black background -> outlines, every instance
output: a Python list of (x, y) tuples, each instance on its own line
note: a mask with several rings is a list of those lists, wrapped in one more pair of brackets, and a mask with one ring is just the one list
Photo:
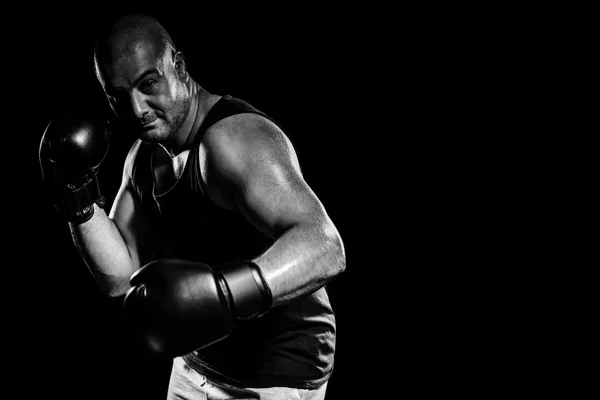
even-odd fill
[[(191, 76), (210, 93), (237, 95), (277, 119), (293, 138), (306, 181), (318, 195), (344, 239), (348, 269), (327, 287), (338, 318), (338, 337), (335, 370), (330, 381), (327, 399), (400, 397), (414, 393), (479, 394), (480, 385), (497, 392), (517, 378), (513, 369), (489, 372), (507, 358), (508, 345), (520, 331), (502, 323), (509, 315), (500, 309), (515, 300), (525, 285), (499, 287), (518, 268), (510, 256), (527, 242), (519, 240), (529, 232), (516, 229), (514, 209), (533, 207), (524, 197), (527, 193), (507, 191), (524, 145), (517, 119), (529, 97), (509, 95), (521, 57), (505, 57), (505, 24), (491, 36), (485, 25), (495, 22), (492, 13), (480, 12), (478, 18), (424, 5), (423, 10), (362, 8), (324, 9), (301, 5), (265, 10), (210, 7), (197, 10), (178, 9), (175, 13), (143, 11), (156, 17), (165, 26), (186, 58)], [(59, 219), (44, 195), (38, 161), (38, 143), (55, 110), (104, 100), (93, 72), (92, 53), (94, 38), (102, 23), (117, 13), (98, 10), (36, 10), (36, 14), (14, 10), (4, 18), (15, 22), (6, 26), (2, 82), (4, 128), (3, 207), (8, 238), (3, 244), (7, 258), (3, 283), (10, 382), (24, 389), (28, 398), (163, 399), (170, 367), (140, 362), (123, 341), (119, 299), (104, 297), (74, 248), (67, 225)], [(102, 189), (110, 205), (118, 187), (124, 157), (134, 137), (112, 137), (111, 150), (100, 171)], [(515, 142), (517, 151), (504, 151)]]
[[(274, 10), (279, 14), (209, 11), (202, 12), (152, 13), (169, 31), (179, 49), (184, 53), (191, 76), (203, 87), (214, 94), (229, 94), (242, 98), (274, 117), (292, 135), (307, 182), (319, 197), (342, 235), (347, 253), (347, 271), (327, 287), (338, 319), (338, 339), (335, 371), (329, 385), (327, 399), (345, 398), (344, 393), (373, 392), (369, 377), (377, 377), (385, 367), (376, 362), (383, 350), (390, 352), (392, 347), (378, 342), (391, 334), (388, 320), (379, 318), (382, 313), (381, 287), (373, 275), (397, 269), (395, 265), (377, 265), (379, 238), (386, 234), (371, 226), (391, 217), (385, 210), (397, 211), (393, 187), (381, 186), (372, 179), (372, 171), (387, 161), (376, 149), (393, 145), (392, 126), (379, 124), (377, 115), (395, 96), (386, 94), (380, 76), (388, 66), (376, 41), (385, 27), (365, 27), (355, 14), (349, 18), (338, 13)], [(119, 299), (109, 299), (102, 294), (72, 244), (68, 227), (55, 213), (44, 192), (37, 158), (39, 141), (54, 113), (70, 107), (105, 101), (93, 71), (92, 54), (94, 37), (102, 23), (117, 13), (94, 10), (63, 13), (53, 10), (32, 15), (24, 13), (13, 16), (20, 23), (10, 31), (17, 49), (11, 53), (12, 72), (4, 76), (10, 87), (11, 118), (17, 125), (10, 132), (11, 161), (6, 168), (5, 181), (13, 196), (4, 197), (6, 214), (15, 231), (6, 245), (14, 260), (4, 284), (13, 307), (8, 307), (7, 318), (15, 361), (9, 369), (12, 382), (23, 386), (28, 398), (45, 397), (100, 399), (164, 399), (170, 365), (141, 363), (123, 341)], [(134, 137), (112, 137), (110, 152), (100, 171), (101, 188), (110, 205), (118, 188), (123, 159)], [(376, 203), (381, 210), (369, 210), (366, 203)], [(395, 240), (394, 226), (390, 221), (391, 241)]]

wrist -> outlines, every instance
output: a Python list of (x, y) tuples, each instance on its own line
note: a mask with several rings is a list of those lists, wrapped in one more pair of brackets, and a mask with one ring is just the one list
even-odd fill
[(91, 219), (94, 213), (94, 203), (103, 208), (106, 202), (104, 197), (100, 191), (97, 175), (94, 171), (79, 178), (76, 183), (70, 183), (63, 187), (59, 196), (57, 207), (59, 211), (68, 222), (77, 223), (82, 223)]
[(216, 268), (220, 273), (227, 288), (228, 297), (229, 303), (233, 305), (232, 308), (237, 319), (244, 320), (252, 319), (262, 316), (271, 308), (272, 302), (272, 296), (271, 291), (260, 269), (254, 262), (246, 260), (237, 260), (221, 265)]

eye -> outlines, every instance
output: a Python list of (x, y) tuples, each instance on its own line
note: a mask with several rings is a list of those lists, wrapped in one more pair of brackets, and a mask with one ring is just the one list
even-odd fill
[(152, 80), (148, 80), (143, 82), (140, 88), (143, 91), (150, 91), (155, 86), (156, 82), (157, 81)]

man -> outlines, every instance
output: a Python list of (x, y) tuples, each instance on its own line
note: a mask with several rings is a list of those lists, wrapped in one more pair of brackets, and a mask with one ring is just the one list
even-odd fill
[(144, 15), (126, 15), (116, 20), (100, 37), (94, 52), (95, 72), (120, 125), (139, 135), (125, 159), (121, 186), (107, 215), (96, 174), (109, 148), (109, 131), (97, 116), (68, 116), (50, 122), (40, 145), (40, 161), (45, 181), (50, 182), (57, 207), (69, 222), (74, 241), (100, 287), (111, 297), (124, 296), (124, 318), (133, 344), (147, 354), (174, 358), (167, 398), (203, 399), (207, 398), (324, 399), (328, 380), (333, 370), (336, 324), (325, 286), (346, 268), (343, 241), (319, 199), (303, 178), (296, 153), (288, 137), (273, 119), (240, 99), (209, 93), (190, 77), (183, 56), (159, 21)]

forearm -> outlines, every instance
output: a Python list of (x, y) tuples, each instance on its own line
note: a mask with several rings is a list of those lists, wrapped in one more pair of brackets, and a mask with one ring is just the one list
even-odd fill
[(334, 277), (345, 269), (345, 255), (343, 243), (338, 231), (328, 218), (324, 218), (319, 221), (299, 223), (286, 230), (264, 254), (252, 260), (260, 267), (272, 293), (274, 306), (315, 291), (324, 285)]
[(138, 259), (131, 248), (127, 245), (113, 221), (107, 216), (104, 210), (95, 205), (94, 216), (87, 222), (80, 224), (69, 223), (73, 240), (82, 258), (90, 270), (100, 287), (107, 295), (115, 297), (123, 294), (130, 288), (129, 279), (133, 272), (140, 267)]

